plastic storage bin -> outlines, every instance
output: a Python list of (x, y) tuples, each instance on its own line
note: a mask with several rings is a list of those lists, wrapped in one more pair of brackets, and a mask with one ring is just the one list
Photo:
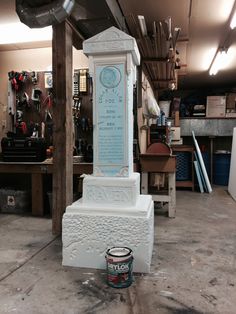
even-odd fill
[(175, 152), (176, 158), (177, 167), (176, 168), (176, 180), (179, 181), (184, 181), (191, 180), (191, 154), (188, 152)]
[(229, 153), (215, 153), (213, 157), (213, 183), (217, 185), (221, 185), (226, 186), (228, 185), (229, 178), (230, 162), (231, 158), (231, 154)]

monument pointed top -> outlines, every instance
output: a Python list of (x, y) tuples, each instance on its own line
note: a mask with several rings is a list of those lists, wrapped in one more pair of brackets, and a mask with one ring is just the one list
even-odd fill
[(87, 55), (99, 55), (97, 54), (103, 55), (109, 53), (119, 54), (126, 53), (130, 52), (132, 54), (135, 65), (139, 65), (140, 61), (140, 56), (136, 42), (135, 38), (125, 33), (117, 28), (113, 26), (88, 39), (83, 42), (83, 52)]
[(86, 40), (85, 41), (84, 43), (95, 42), (103, 40), (107, 41), (120, 40), (133, 40), (134, 38), (117, 28), (113, 26), (101, 32)]

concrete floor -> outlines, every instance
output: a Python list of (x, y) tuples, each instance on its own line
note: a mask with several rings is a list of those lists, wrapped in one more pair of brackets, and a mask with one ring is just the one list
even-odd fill
[(215, 187), (210, 195), (187, 191), (177, 191), (177, 215), (175, 219), (168, 218), (163, 215), (155, 215), (155, 243), (152, 262), (152, 272), (146, 275), (134, 274), (134, 283), (127, 289), (115, 289), (107, 286), (105, 271), (89, 269), (62, 267), (61, 262), (61, 239), (51, 235), (51, 220), (44, 218), (36, 218), (11, 215), (0, 215), (0, 313), (35, 314), (75, 314), (106, 314), (147, 314), (152, 313), (169, 314), (206, 313), (236, 314), (236, 266), (235, 262), (236, 246), (236, 203), (222, 187)]

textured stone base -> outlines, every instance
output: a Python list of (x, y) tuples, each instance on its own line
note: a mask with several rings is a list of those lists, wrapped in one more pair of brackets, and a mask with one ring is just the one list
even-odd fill
[(99, 208), (84, 206), (82, 199), (67, 207), (66, 212), (63, 217), (63, 228), (62, 232), (63, 248), (63, 265), (68, 266), (93, 268), (102, 269), (106, 269), (106, 262), (105, 257), (107, 249), (116, 246), (125, 246), (132, 249), (134, 258), (133, 268), (134, 272), (142, 272), (146, 273), (150, 272), (150, 267), (152, 254), (154, 235), (154, 215), (153, 202), (150, 195), (139, 195), (135, 210), (129, 208), (115, 211), (114, 208), (103, 210)]

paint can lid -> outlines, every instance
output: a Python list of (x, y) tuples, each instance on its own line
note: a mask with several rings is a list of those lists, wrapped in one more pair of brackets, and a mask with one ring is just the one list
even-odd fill
[(132, 254), (132, 250), (130, 248), (126, 247), (113, 247), (107, 250), (107, 255), (115, 257), (124, 257), (128, 256)]

